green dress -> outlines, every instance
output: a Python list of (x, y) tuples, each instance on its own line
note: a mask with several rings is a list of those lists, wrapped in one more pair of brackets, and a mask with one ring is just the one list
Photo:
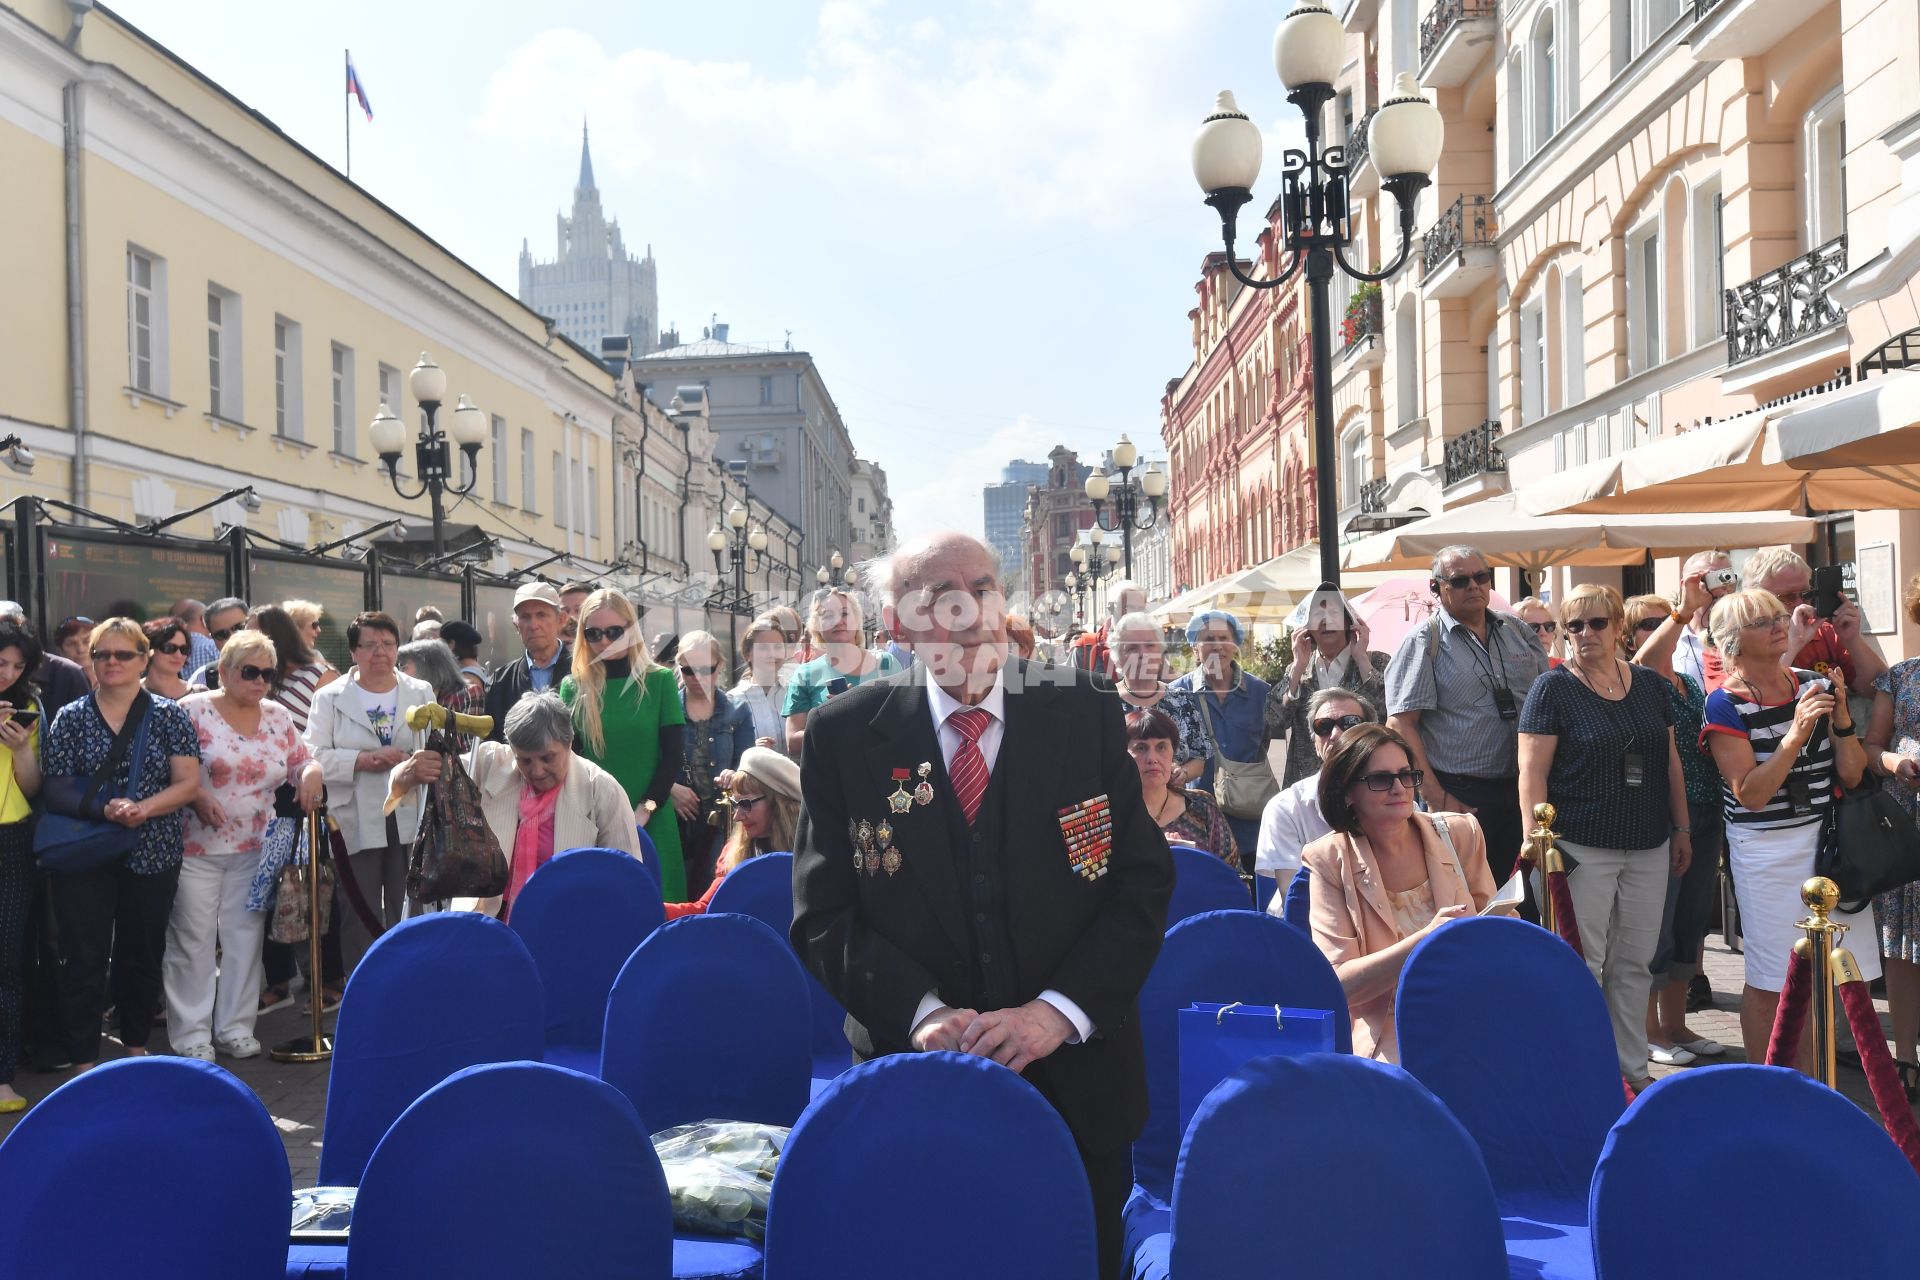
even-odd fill
[[(575, 748), (584, 757), (608, 771), (620, 782), (631, 805), (638, 806), (645, 798), (657, 768), (677, 776), (681, 761), (660, 761), (659, 729), (685, 723), (676, 681), (670, 668), (656, 667), (644, 673), (642, 695), (636, 698), (628, 688), (635, 676), (607, 680), (602, 712), (603, 752), (595, 752), (583, 736), (576, 738)], [(670, 801), (661, 805), (645, 828), (657, 855), (663, 901), (676, 903), (686, 901), (686, 881), (677, 814)], [(561, 681), (560, 696), (571, 708), (577, 689), (571, 675)]]

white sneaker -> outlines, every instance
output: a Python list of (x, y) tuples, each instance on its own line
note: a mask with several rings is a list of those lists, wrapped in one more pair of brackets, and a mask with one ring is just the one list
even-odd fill
[(215, 1048), (210, 1044), (200, 1044), (178, 1051), (178, 1056), (211, 1063), (215, 1061)]
[(220, 1041), (218, 1047), (221, 1052), (235, 1059), (246, 1059), (258, 1056), (263, 1051), (259, 1040), (249, 1036), (227, 1041)]
[(1670, 1047), (1659, 1046), (1649, 1043), (1649, 1058), (1655, 1063), (1671, 1066), (1684, 1066), (1697, 1061), (1697, 1055), (1677, 1045)]

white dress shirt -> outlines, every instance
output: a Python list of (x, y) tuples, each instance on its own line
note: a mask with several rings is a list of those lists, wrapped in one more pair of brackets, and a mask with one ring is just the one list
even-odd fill
[(1287, 884), (1302, 864), (1302, 851), (1307, 844), (1330, 833), (1331, 828), (1322, 815), (1318, 801), (1318, 773), (1303, 778), (1276, 794), (1263, 810), (1256, 851), (1255, 872), (1273, 875), (1280, 879), (1280, 896), (1284, 896)]
[[(929, 705), (944, 763), (950, 777), (955, 755), (965, 740), (958, 728), (947, 723), (952, 715), (968, 707), (929, 679), (926, 683)], [(994, 684), (988, 694), (975, 708), (989, 713), (991, 720), (975, 742), (991, 776), (1005, 732), (1006, 693), (1002, 671), (996, 671)], [(1091, 1037), (1093, 1028), (1090, 1020), (1078, 1004), (1056, 990), (1046, 989), (1037, 998), (1053, 1006), (1072, 1024), (1073, 1030), (1065, 1043), (1078, 1043)], [(914, 1029), (945, 1005), (936, 992), (930, 991), (924, 996), (915, 1013), (912, 1024)]]

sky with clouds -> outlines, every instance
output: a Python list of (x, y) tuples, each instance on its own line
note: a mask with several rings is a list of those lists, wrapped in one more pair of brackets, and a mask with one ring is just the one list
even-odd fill
[[(1057, 443), (1094, 458), (1124, 432), (1157, 457), (1159, 396), (1189, 364), (1192, 284), (1219, 231), (1189, 172), (1190, 138), (1222, 87), (1269, 130), (1269, 159), (1299, 131), (1271, 67), (1271, 30), (1286, 6), (1234, 0), (825, 0), (739, 0), (727, 5), (660, 4), (655, 0), (539, 6), (502, 0), (337, 0), (325, 5), (196, 0), (116, 0), (115, 9), (329, 162), (342, 163), (345, 102), (341, 49), (351, 48), (376, 119), (353, 119), (353, 178), (511, 291), (523, 237), (539, 259), (554, 256), (554, 214), (570, 203), (583, 116), (591, 122), (596, 180), (631, 249), (651, 244), (659, 271), (662, 320), (692, 338), (717, 314), (737, 341), (793, 345), (813, 353), (861, 454), (886, 468), (902, 536), (946, 526), (980, 532), (982, 488), (1011, 457), (1041, 459)], [(1255, 197), (1262, 208), (1273, 193), (1272, 163)]]

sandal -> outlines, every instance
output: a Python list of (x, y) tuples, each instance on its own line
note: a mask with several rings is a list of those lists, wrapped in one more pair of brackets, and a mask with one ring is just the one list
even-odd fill
[(259, 999), (258, 1012), (264, 1012), (276, 1008), (290, 1001), (290, 990), (286, 984), (277, 984), (264, 988)]
[(1896, 1059), (1894, 1063), (1906, 1096), (1910, 1103), (1920, 1099), (1920, 1065)]

